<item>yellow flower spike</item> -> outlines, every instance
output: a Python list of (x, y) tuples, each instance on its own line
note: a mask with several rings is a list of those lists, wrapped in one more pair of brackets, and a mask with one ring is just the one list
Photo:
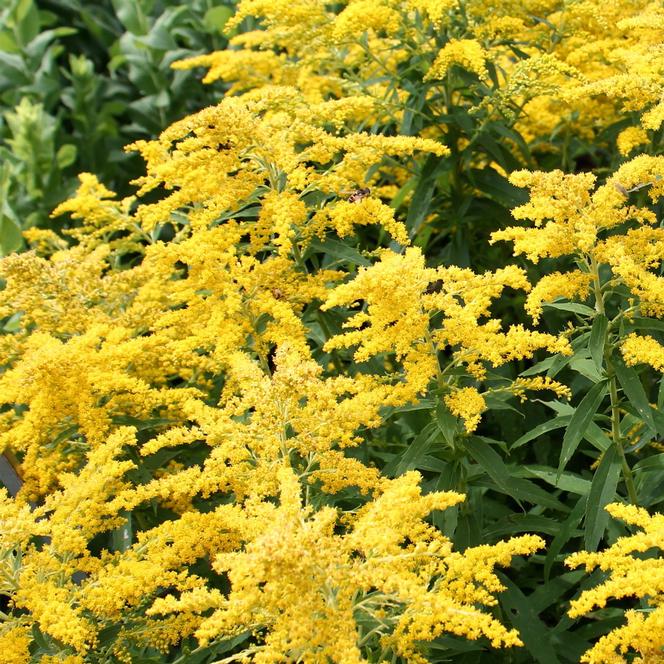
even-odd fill
[(664, 373), (664, 347), (652, 337), (648, 335), (638, 335), (631, 332), (622, 342), (621, 347), (621, 351), (627, 365), (632, 366), (642, 363), (649, 364), (658, 371)]
[(527, 296), (525, 308), (535, 324), (539, 322), (543, 309), (543, 303), (549, 303), (559, 297), (570, 299), (576, 298), (585, 299), (589, 293), (592, 278), (590, 274), (575, 270), (567, 273), (554, 272), (541, 278)]
[(481, 79), (488, 79), (488, 72), (485, 64), (488, 57), (488, 53), (479, 42), (473, 39), (465, 39), (457, 40), (453, 39), (444, 46), (439, 52), (430, 68), (425, 75), (425, 80), (437, 80), (444, 79), (448, 71), (452, 65), (458, 65), (474, 73)]
[(486, 410), (486, 403), (483, 397), (476, 388), (470, 387), (455, 389), (452, 393), (445, 396), (444, 400), (451, 413), (459, 417), (463, 418), (467, 433), (473, 433), (477, 427), (481, 418), (482, 413)]
[(590, 612), (595, 608), (604, 608), (611, 599), (620, 600), (639, 598), (645, 603), (646, 610), (629, 610), (625, 611), (626, 623), (601, 637), (597, 643), (583, 655), (580, 661), (589, 664), (602, 664), (606, 662), (627, 663), (635, 654), (642, 662), (659, 661), (664, 643), (664, 609), (662, 602), (664, 591), (664, 561), (659, 557), (644, 557), (639, 555), (653, 548), (664, 549), (664, 516), (658, 513), (651, 515), (644, 509), (635, 506), (614, 503), (607, 506), (607, 511), (613, 516), (637, 527), (641, 530), (630, 536), (621, 537), (611, 546), (603, 552), (579, 552), (567, 557), (566, 564), (573, 568), (583, 565), (590, 571), (598, 567), (609, 574), (607, 580), (593, 588), (583, 591), (579, 597), (571, 602), (569, 613), (570, 617), (578, 617)]
[(31, 660), (29, 648), (32, 639), (27, 626), (10, 622), (5, 622), (0, 627), (0, 646), (5, 664), (29, 664)]

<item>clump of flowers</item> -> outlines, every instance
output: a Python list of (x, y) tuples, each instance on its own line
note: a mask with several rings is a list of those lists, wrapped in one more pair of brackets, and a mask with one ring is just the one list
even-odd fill
[(580, 596), (571, 602), (570, 616), (577, 617), (606, 606), (610, 600), (641, 599), (641, 606), (625, 611), (626, 623), (603, 636), (580, 660), (592, 664), (601, 664), (605, 662), (621, 663), (630, 661), (647, 662), (660, 660), (664, 641), (664, 632), (662, 628), (664, 587), (662, 580), (664, 562), (656, 550), (664, 549), (664, 516), (657, 514), (650, 515), (645, 509), (616, 503), (606, 506), (611, 516), (636, 527), (640, 530), (631, 536), (621, 537), (606, 550), (599, 552), (577, 552), (568, 557), (566, 564), (574, 568), (583, 565), (589, 571), (599, 568), (608, 575), (603, 583), (582, 592)]

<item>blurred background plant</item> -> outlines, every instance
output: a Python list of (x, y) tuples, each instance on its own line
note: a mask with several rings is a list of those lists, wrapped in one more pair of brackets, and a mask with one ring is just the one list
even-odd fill
[(0, 252), (3, 256), (24, 246), (20, 231), (36, 226), (49, 227), (59, 223), (48, 218), (52, 209), (76, 189), (76, 174), (83, 171), (96, 172), (106, 184), (126, 194), (129, 180), (140, 173), (139, 159), (121, 150), (129, 141), (157, 134), (172, 121), (220, 99), (224, 84), (203, 87), (191, 72), (171, 70), (170, 63), (185, 56), (222, 48), (227, 44), (221, 30), (232, 13), (232, 0), (194, 0), (183, 4), (174, 0), (102, 0), (92, 3), (75, 0), (8, 0), (0, 11)]

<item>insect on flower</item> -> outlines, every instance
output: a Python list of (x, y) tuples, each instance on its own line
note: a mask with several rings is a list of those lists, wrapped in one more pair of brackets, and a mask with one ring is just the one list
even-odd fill
[(353, 190), (340, 192), (343, 194), (348, 196), (347, 201), (353, 203), (358, 202), (363, 199), (368, 197), (371, 192), (370, 188), (360, 188)]
[(648, 182), (640, 183), (630, 189), (626, 189), (621, 183), (614, 179), (613, 184), (614, 188), (626, 197), (628, 197), (630, 193), (632, 193), (644, 188), (650, 186), (654, 184), (654, 182)]

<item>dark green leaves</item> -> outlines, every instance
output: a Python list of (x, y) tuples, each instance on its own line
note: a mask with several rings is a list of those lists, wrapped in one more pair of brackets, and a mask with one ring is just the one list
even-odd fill
[(603, 356), (606, 339), (606, 335), (608, 326), (608, 318), (602, 313), (596, 315), (591, 329), (591, 333), (589, 341), (589, 348), (591, 356), (597, 368), (598, 372), (602, 373), (603, 365)]
[(627, 367), (620, 356), (615, 356), (612, 360), (612, 366), (625, 396), (634, 407), (645, 422), (653, 431), (657, 431), (651, 407), (644, 389), (637, 373), (633, 368)]
[(436, 155), (431, 155), (426, 160), (422, 168), (411, 202), (410, 202), (406, 219), (406, 224), (412, 237), (416, 236), (425, 218), (429, 211), (433, 195), (436, 188), (436, 178), (442, 167), (443, 159)]
[(605, 380), (593, 386), (584, 397), (575, 410), (571, 418), (563, 438), (562, 447), (559, 464), (558, 471), (560, 474), (574, 453), (598, 410), (604, 398), (607, 388), (607, 384)]
[(620, 461), (615, 446), (611, 446), (604, 454), (594, 475), (587, 501), (585, 521), (585, 531), (584, 538), (585, 548), (592, 551), (596, 550), (608, 522), (609, 516), (604, 507), (615, 499), (617, 486), (620, 475)]

